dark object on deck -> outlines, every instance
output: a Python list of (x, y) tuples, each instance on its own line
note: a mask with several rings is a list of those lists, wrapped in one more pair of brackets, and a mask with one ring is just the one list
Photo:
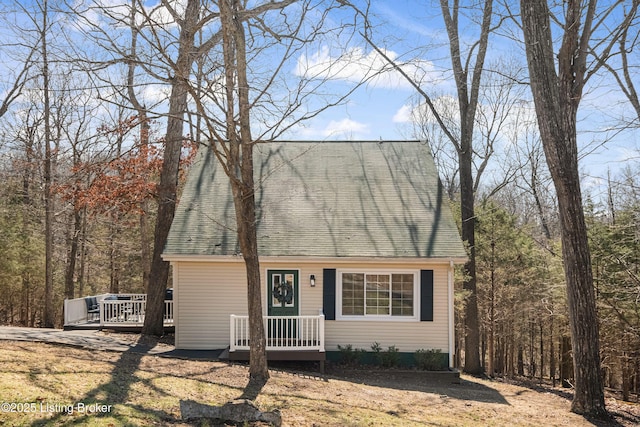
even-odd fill
[(86, 305), (87, 309), (87, 318), (93, 320), (99, 318), (100, 310), (98, 302), (96, 297), (86, 297), (85, 300)]
[[(165, 301), (169, 301), (173, 300), (173, 288), (169, 288), (165, 290)], [(171, 313), (171, 311), (170, 307), (166, 304), (165, 303), (164, 310), (164, 318), (173, 318), (173, 313)]]
[(259, 421), (266, 422), (277, 427), (281, 426), (282, 420), (280, 412), (276, 410), (265, 412), (260, 411), (251, 400), (239, 399), (227, 403), (221, 406), (211, 406), (192, 401), (180, 401), (180, 408), (183, 421), (202, 418), (219, 420), (224, 422), (245, 423)]

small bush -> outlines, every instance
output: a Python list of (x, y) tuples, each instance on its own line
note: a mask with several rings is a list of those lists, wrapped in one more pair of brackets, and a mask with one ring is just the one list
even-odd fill
[(348, 344), (344, 346), (339, 345), (337, 346), (340, 353), (340, 358), (341, 362), (345, 365), (353, 365), (357, 364), (359, 357), (359, 350), (354, 350), (352, 344)]
[(417, 368), (423, 370), (430, 370), (432, 371), (443, 370), (443, 357), (442, 353), (440, 349), (431, 349), (429, 350), (421, 349), (416, 351), (414, 356)]
[(378, 365), (387, 368), (394, 367), (399, 365), (400, 359), (399, 349), (395, 346), (389, 346), (385, 352), (382, 347), (378, 342), (374, 342), (371, 346), (371, 349), (374, 354), (374, 359)]
[(383, 367), (388, 368), (395, 367), (399, 365), (400, 359), (399, 349), (395, 346), (389, 346), (387, 351), (381, 353), (381, 363)]

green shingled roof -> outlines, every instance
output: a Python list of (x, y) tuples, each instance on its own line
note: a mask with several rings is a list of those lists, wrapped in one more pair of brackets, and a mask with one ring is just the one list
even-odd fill
[[(388, 142), (270, 142), (256, 145), (254, 150), (259, 256), (451, 258), (462, 258), (466, 255), (428, 147), (424, 143), (412, 141)], [(191, 169), (165, 247), (164, 255), (238, 255), (234, 207), (228, 179), (209, 148), (202, 147)]]

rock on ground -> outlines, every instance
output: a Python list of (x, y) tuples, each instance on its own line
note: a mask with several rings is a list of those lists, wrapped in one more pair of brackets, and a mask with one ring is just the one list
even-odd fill
[(181, 400), (180, 403), (181, 414), (183, 421), (200, 418), (205, 418), (236, 422), (247, 422), (258, 421), (267, 422), (277, 427), (281, 426), (282, 421), (280, 412), (277, 410), (265, 412), (260, 411), (251, 400), (239, 399), (227, 403), (221, 406), (211, 406), (188, 400)]

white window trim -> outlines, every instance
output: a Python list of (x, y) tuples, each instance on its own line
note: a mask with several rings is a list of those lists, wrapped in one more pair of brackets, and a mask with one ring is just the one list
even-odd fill
[[(420, 318), (420, 270), (409, 270), (403, 269), (401, 270), (387, 269), (382, 270), (378, 269), (351, 269), (336, 269), (336, 320), (351, 321), (402, 322), (419, 322)], [(374, 315), (342, 315), (342, 276), (346, 273), (379, 274), (412, 274), (414, 279), (413, 288), (413, 294), (414, 298), (413, 305), (413, 316)]]

